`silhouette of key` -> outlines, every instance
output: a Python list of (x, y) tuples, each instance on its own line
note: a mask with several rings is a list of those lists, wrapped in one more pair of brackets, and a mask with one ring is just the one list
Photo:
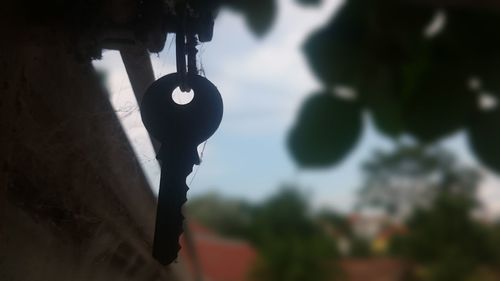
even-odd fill
[[(161, 142), (161, 147), (157, 156), (161, 164), (161, 176), (153, 251), (153, 255), (161, 264), (168, 264), (175, 260), (180, 249), (179, 237), (182, 232), (183, 217), (182, 212), (182, 206), (185, 202), (188, 188), (186, 178), (192, 171), (193, 165), (200, 163), (197, 146), (209, 138), (216, 130), (221, 122), (223, 110), (222, 98), (216, 87), (207, 79), (198, 75), (189, 74), (183, 79), (181, 73), (174, 73), (165, 76), (154, 82), (145, 93), (141, 106), (141, 117), (146, 128), (152, 136)], [(172, 98), (172, 93), (182, 83), (186, 83), (194, 91), (194, 97), (188, 104), (182, 105), (176, 103)]]

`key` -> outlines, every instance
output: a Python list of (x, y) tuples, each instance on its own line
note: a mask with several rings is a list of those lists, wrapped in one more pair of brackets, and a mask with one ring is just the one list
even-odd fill
[[(182, 212), (182, 206), (185, 202), (188, 188), (186, 178), (192, 171), (193, 165), (200, 164), (197, 147), (214, 133), (222, 120), (223, 106), (221, 95), (215, 86), (207, 79), (198, 75), (187, 74), (186, 80), (182, 80), (182, 74), (174, 73), (165, 76), (154, 82), (145, 93), (141, 106), (141, 117), (146, 128), (151, 135), (162, 143), (157, 157), (161, 165), (161, 175), (153, 250), (153, 255), (160, 263), (165, 265), (173, 262), (176, 258), (180, 249), (179, 238), (183, 230), (182, 226), (184, 218)], [(173, 91), (183, 83), (187, 83), (194, 93), (194, 97), (188, 104), (182, 105), (175, 103), (172, 97)]]

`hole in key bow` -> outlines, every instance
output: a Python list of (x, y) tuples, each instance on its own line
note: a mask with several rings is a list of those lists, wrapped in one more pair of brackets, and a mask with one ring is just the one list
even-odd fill
[(192, 89), (190, 91), (186, 92), (181, 91), (181, 90), (178, 86), (172, 93), (172, 100), (177, 104), (182, 105), (186, 105), (190, 103), (193, 99), (194, 97), (194, 93)]

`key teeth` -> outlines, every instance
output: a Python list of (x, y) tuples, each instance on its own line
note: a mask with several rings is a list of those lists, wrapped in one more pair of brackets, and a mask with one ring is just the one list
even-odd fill
[(160, 256), (156, 253), (153, 253), (153, 257), (161, 264), (164, 265), (168, 265), (177, 260), (178, 256), (177, 254), (173, 255), (166, 256)]
[[(177, 231), (173, 231), (176, 239), (171, 239), (168, 237), (164, 237), (166, 243), (171, 244), (167, 247), (163, 247), (158, 249), (154, 246), (153, 253), (153, 257), (159, 262), (164, 265), (168, 265), (177, 260), (179, 252), (182, 248), (180, 242), (180, 238), (183, 232), (182, 227), (177, 229)], [(169, 249), (171, 250), (164, 250)]]
[[(167, 216), (171, 218), (171, 220), (169, 224), (172, 231), (163, 235), (157, 234), (160, 237), (154, 237), (160, 239), (160, 241), (155, 241), (155, 245), (153, 251), (153, 257), (161, 263), (161, 264), (166, 265), (170, 264), (178, 259), (178, 254), (182, 247), (180, 243), (181, 236), (184, 232), (184, 224), (185, 218), (181, 211), (181, 213), (173, 216), (171, 214)], [(174, 208), (180, 210), (182, 208)], [(162, 244), (159, 243), (166, 243)]]
[[(175, 261), (181, 249), (180, 239), (183, 232), (185, 217), (182, 211), (183, 206), (187, 200), (186, 195), (188, 189), (184, 176), (188, 174), (181, 171), (178, 175), (175, 171), (168, 175), (169, 167), (173, 166), (163, 165), (160, 185), (160, 190), (158, 198), (158, 209), (157, 213), (155, 237), (153, 253), (154, 258), (158, 260), (162, 264), (166, 265)], [(182, 174), (182, 180), (179, 178)]]

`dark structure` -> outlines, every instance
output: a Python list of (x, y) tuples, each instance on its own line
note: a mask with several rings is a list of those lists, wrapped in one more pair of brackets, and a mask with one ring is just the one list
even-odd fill
[[(145, 89), (154, 78), (148, 52), (159, 52), (163, 47), (167, 35), (174, 27), (175, 1), (134, 0), (76, 1), (6, 1), (0, 11), (2, 38), (0, 45), (0, 116), (0, 280), (177, 280), (181, 271), (176, 266), (162, 267), (151, 255), (155, 217), (156, 201), (108, 99), (108, 95), (90, 61), (99, 57), (103, 48), (120, 50), (136, 95), (140, 99)], [(206, 22), (210, 23), (211, 15), (199, 15)], [(212, 35), (202, 32), (206, 39)]]

